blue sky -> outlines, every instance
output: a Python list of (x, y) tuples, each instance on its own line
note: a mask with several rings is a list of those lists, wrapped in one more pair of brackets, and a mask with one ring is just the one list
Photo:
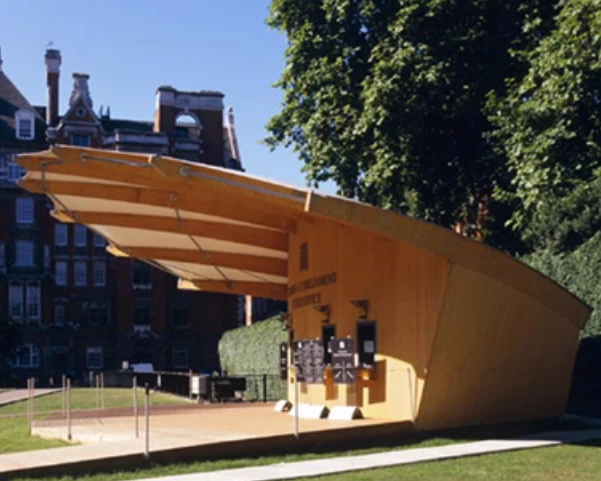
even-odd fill
[[(102, 105), (111, 107), (111, 117), (150, 120), (153, 114), (156, 88), (160, 85), (169, 85), (182, 90), (214, 89), (224, 91), (226, 105), (233, 105), (243, 164), (248, 173), (301, 186), (306, 185), (300, 162), (293, 153), (280, 148), (273, 153), (258, 143), (265, 135), (264, 125), (279, 110), (282, 94), (271, 86), (279, 77), (284, 65), (285, 37), (267, 27), (264, 21), (268, 12), (269, 0), (110, 0), (96, 1), (52, 0), (0, 0), (0, 45), (4, 62), (3, 69), (32, 104), (45, 105), (45, 70), (43, 58), (45, 47), (51, 40), (62, 53), (60, 102), (63, 113), (71, 90), (71, 73), (78, 72), (90, 74), (90, 89), (96, 111)], [(322, 190), (333, 192), (332, 186), (321, 186)]]

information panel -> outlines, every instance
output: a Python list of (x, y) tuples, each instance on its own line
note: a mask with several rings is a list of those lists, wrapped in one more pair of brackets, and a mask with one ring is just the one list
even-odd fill
[(324, 381), (324, 366), (323, 362), (324, 352), (323, 345), (320, 340), (300, 340), (295, 343), (294, 354), (294, 362), (297, 369), (299, 382), (305, 382), (309, 384), (322, 384)]
[(287, 380), (287, 343), (281, 343), (279, 353), (279, 364), (280, 380)]
[(337, 339), (335, 338), (330, 340), (330, 347), (332, 354), (333, 382), (337, 384), (352, 384), (356, 382), (356, 375), (354, 361), (354, 340), (351, 338), (345, 338)]

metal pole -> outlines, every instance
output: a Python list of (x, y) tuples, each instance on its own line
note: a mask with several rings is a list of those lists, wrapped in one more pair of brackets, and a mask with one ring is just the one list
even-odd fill
[(31, 428), (33, 428), (34, 416), (34, 409), (35, 389), (35, 377), (32, 377), (31, 380)]
[(100, 375), (101, 385), (101, 407), (103, 410), (105, 406), (104, 387), (104, 375), (103, 371)]
[(98, 409), (100, 406), (100, 382), (99, 375), (95, 373), (94, 375), (95, 379), (96, 393), (96, 408)]
[(296, 439), (299, 439), (299, 417), (298, 394), (298, 366), (295, 365), (294, 370), (294, 407), (295, 411), (294, 422), (294, 435)]
[(263, 397), (264, 403), (267, 403), (267, 376), (265, 373), (263, 376)]
[(71, 380), (67, 379), (67, 414), (67, 436), (69, 441), (73, 440), (72, 439), (72, 435), (71, 414)]
[(191, 400), (193, 396), (193, 391), (192, 387), (193, 383), (193, 371), (191, 370), (189, 370), (189, 387), (188, 385), (189, 391), (189, 399)]
[(145, 450), (144, 455), (145, 459), (149, 461), (150, 454), (149, 450), (150, 434), (149, 427), (150, 429), (149, 416), (149, 386), (147, 382), (145, 385), (145, 407), (146, 429)]
[(137, 378), (135, 375), (133, 378), (133, 411), (135, 422), (135, 437), (139, 439), (139, 434), (138, 411), (137, 388)]

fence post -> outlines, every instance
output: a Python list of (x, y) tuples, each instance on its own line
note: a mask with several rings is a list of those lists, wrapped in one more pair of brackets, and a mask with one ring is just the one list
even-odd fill
[(189, 370), (189, 383), (188, 387), (189, 391), (189, 399), (191, 400), (193, 397), (193, 392), (192, 394), (193, 388), (192, 390), (193, 384), (193, 371), (191, 370)]
[(71, 412), (71, 380), (67, 378), (67, 407), (66, 405), (67, 411), (67, 437), (70, 442), (72, 439)]
[(150, 428), (149, 415), (150, 415), (149, 410), (149, 386), (147, 382), (145, 385), (145, 416), (146, 430), (145, 449), (144, 456), (146, 460), (149, 460), (150, 454), (149, 449), (150, 435), (149, 426)]
[(264, 403), (267, 403), (267, 376), (265, 373), (263, 376), (263, 397)]
[(137, 389), (137, 377), (133, 375), (133, 410), (135, 422), (135, 438), (139, 438), (138, 414), (138, 410)]
[(104, 386), (105, 388), (104, 381), (104, 373), (102, 372), (100, 373), (101, 387), (101, 408), (104, 409), (105, 407), (105, 399)]
[(294, 374), (294, 405), (293, 409), (295, 409), (294, 424), (294, 435), (296, 439), (299, 439), (299, 417), (298, 394), (298, 367), (295, 363)]
[(99, 376), (96, 372), (94, 375), (95, 380), (96, 392), (96, 409), (99, 409), (100, 407), (100, 381)]
[(28, 378), (27, 380), (28, 400), (27, 405), (28, 427), (28, 434), (31, 435), (32, 433), (32, 422), (33, 424), (32, 415), (32, 378)]

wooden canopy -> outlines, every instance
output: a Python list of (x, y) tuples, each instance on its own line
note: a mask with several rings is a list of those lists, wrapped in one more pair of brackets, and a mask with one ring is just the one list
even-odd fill
[(256, 296), (286, 300), (288, 281), (288, 237), (295, 234), (299, 222), (313, 223), (317, 217), (420, 247), (448, 260), (496, 279), (524, 293), (555, 311), (578, 326), (583, 327), (590, 313), (588, 307), (550, 279), (496, 250), (440, 227), (339, 197), (325, 195), (259, 179), (239, 172), (154, 155), (132, 154), (115, 151), (59, 146), (44, 152), (20, 155), (16, 162), (28, 172), (19, 185), (30, 192), (48, 195), (55, 205), (54, 217), (59, 221), (83, 224), (108, 239), (108, 251), (117, 256), (138, 258), (180, 277), (180, 288)]

